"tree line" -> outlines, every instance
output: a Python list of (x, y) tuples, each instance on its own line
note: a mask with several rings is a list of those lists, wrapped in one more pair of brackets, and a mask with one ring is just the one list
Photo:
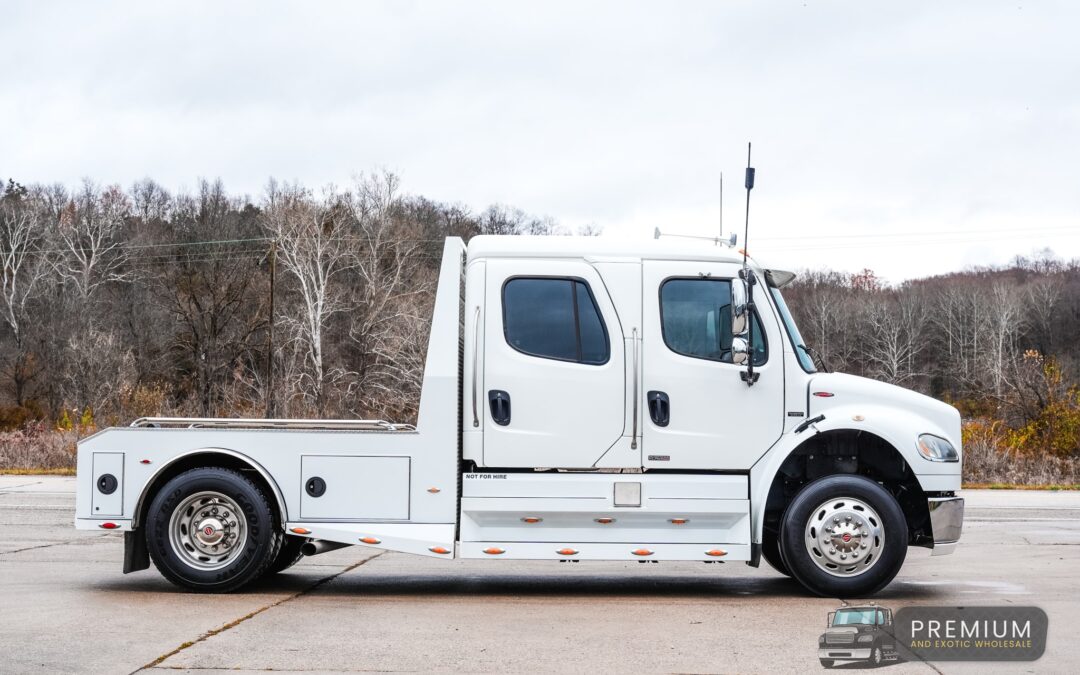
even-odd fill
[[(173, 193), (148, 178), (126, 188), (84, 181), (80, 186), (0, 184), (0, 429), (21, 429), (31, 422), (68, 429), (118, 424), (147, 415), (415, 418), (435, 285), (444, 237), (490, 234), (569, 234), (554, 221), (497, 204), (481, 211), (402, 193), (398, 176), (383, 172), (360, 175), (349, 186), (318, 189), (271, 180), (258, 199), (228, 193), (221, 181), (200, 180), (193, 191)], [(974, 269), (890, 286), (871, 272), (805, 271), (784, 291), (806, 341), (827, 367), (916, 389), (959, 406), (965, 418), (965, 441), (987, 445), (993, 452), (1075, 459), (1080, 453), (1080, 340), (1080, 261), (1065, 262), (1046, 252), (999, 267)], [(597, 234), (597, 227), (585, 226), (577, 234)]]

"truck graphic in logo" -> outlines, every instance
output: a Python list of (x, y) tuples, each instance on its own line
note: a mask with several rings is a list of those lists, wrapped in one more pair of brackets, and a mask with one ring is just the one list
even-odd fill
[(857, 662), (877, 667), (889, 663), (903, 660), (898, 653), (892, 609), (876, 606), (848, 606), (829, 613), (826, 631), (818, 637), (819, 660), (825, 668)]

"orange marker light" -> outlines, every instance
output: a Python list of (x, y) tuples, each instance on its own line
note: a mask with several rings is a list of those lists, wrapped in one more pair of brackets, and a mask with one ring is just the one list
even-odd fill
[(614, 518), (606, 517), (602, 517), (594, 519), (596, 523), (603, 524), (612, 524), (615, 520)]
[(499, 548), (495, 547), (491, 547), (483, 550), (484, 553), (490, 555), (500, 555), (504, 553), (504, 549)]
[(364, 537), (359, 539), (361, 542), (367, 544), (378, 544), (382, 541), (373, 537)]
[(543, 519), (539, 517), (524, 517), (520, 519), (524, 522), (532, 524), (541, 522)]
[(675, 525), (680, 525), (688, 523), (688, 519), (680, 518), (673, 518), (669, 520), (669, 522)]
[(650, 550), (642, 548), (643, 549), (637, 549), (631, 552), (633, 555), (642, 556), (650, 556), (654, 553)]
[(295, 527), (290, 529), (290, 532), (301, 535), (307, 535), (312, 533), (309, 529), (301, 527)]
[(426, 490), (430, 493), (434, 494), (441, 493), (441, 489), (436, 487), (431, 487)]
[(720, 557), (724, 556), (728, 553), (721, 549), (714, 549), (706, 551), (705, 550), (705, 554), (712, 557)]
[(451, 552), (447, 549), (439, 546), (429, 548), (429, 551), (439, 554), (447, 554)]
[(563, 548), (556, 551), (558, 555), (569, 556), (578, 554), (578, 550), (570, 548)]

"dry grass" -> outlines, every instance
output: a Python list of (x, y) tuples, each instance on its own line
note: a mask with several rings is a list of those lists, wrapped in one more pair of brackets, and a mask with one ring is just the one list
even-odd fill
[(1024, 487), (1052, 487), (1070, 489), (1080, 484), (1080, 459), (1073, 457), (1061, 457), (1024, 453), (1010, 450), (1004, 436), (1005, 432), (996, 426), (969, 427), (965, 429), (963, 465), (963, 480), (966, 485)]
[(62, 432), (42, 429), (37, 427), (29, 427), (23, 430), (0, 432), (0, 472), (25, 474), (38, 473), (69, 475), (74, 473), (76, 453), (76, 434), (72, 432)]

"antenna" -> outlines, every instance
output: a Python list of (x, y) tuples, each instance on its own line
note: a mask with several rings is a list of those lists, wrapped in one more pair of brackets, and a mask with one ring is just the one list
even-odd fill
[(748, 142), (748, 153), (747, 166), (745, 175), (746, 203), (743, 244), (744, 264), (745, 268), (747, 265), (748, 235), (748, 224), (750, 196), (751, 191), (754, 186), (755, 170), (751, 165), (751, 143)]
[(720, 218), (719, 216), (720, 235), (722, 238), (723, 234), (723, 172), (721, 172), (720, 177)]

